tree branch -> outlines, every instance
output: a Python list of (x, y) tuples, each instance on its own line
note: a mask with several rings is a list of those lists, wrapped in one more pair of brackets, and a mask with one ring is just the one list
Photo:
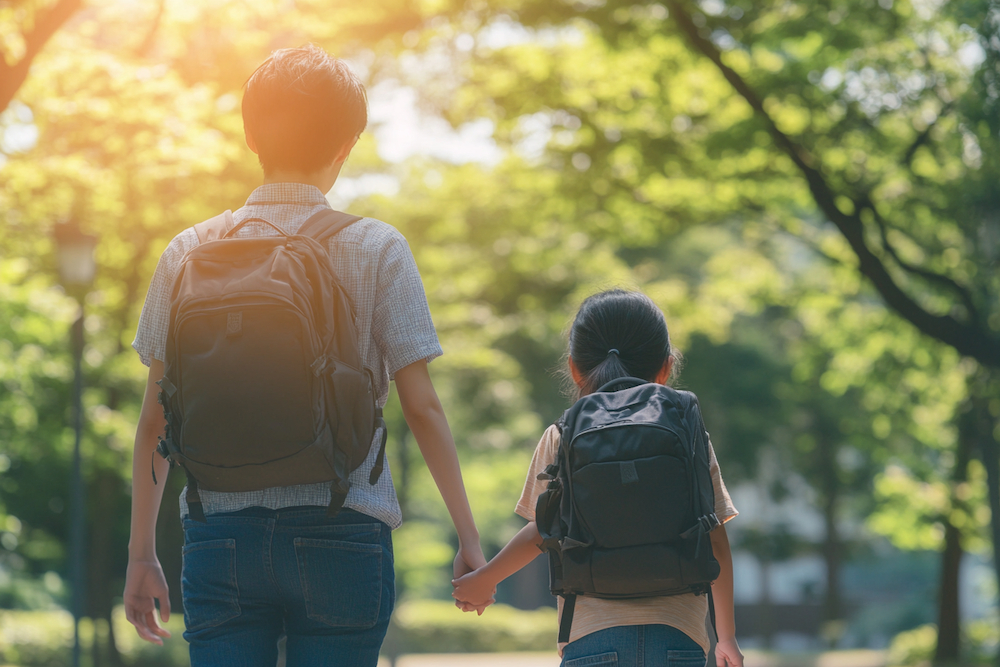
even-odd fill
[(920, 133), (904, 154), (903, 163), (909, 168), (911, 167), (915, 154), (918, 149), (929, 141), (931, 133), (940, 119), (949, 113), (953, 104), (949, 103), (944, 105), (936, 118), (928, 124), (924, 131)]
[(859, 261), (858, 270), (870, 281), (889, 307), (925, 334), (951, 346), (962, 354), (970, 356), (987, 366), (1000, 368), (1000, 340), (984, 329), (960, 321), (950, 315), (937, 315), (926, 310), (897, 284), (879, 257), (868, 247), (860, 214), (862, 207), (856, 200), (853, 214), (844, 214), (836, 205), (837, 195), (818, 168), (818, 161), (804, 148), (779, 129), (764, 107), (762, 100), (740, 75), (722, 61), (722, 54), (715, 44), (702, 35), (681, 0), (666, 0), (671, 14), (696, 51), (707, 57), (765, 124), (778, 148), (790, 158), (805, 178), (814, 200), (821, 211), (838, 229), (848, 242)]
[(148, 55), (154, 44), (156, 36), (161, 25), (163, 16), (165, 12), (165, 0), (159, 0), (156, 13), (152, 22), (144, 37), (139, 43), (134, 51), (137, 56), (144, 57)]
[(883, 247), (896, 263), (900, 267), (909, 273), (920, 277), (930, 282), (939, 284), (952, 291), (961, 299), (969, 315), (970, 321), (977, 322), (981, 319), (970, 290), (950, 277), (912, 264), (901, 258), (895, 248), (888, 239), (888, 224), (876, 209), (873, 203), (867, 196), (863, 196), (859, 202), (862, 208), (870, 211), (879, 229)]
[(4, 59), (0, 58), (0, 111), (6, 109), (19, 89), (26, 79), (33, 60), (56, 31), (75, 13), (82, 7), (82, 0), (59, 0), (56, 4), (36, 17), (32, 30), (24, 36), (25, 52), (22, 58), (13, 65), (8, 65)]

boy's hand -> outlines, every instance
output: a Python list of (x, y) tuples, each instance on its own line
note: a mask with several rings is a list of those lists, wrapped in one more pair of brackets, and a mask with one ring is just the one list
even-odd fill
[(167, 622), (170, 614), (170, 606), (168, 588), (160, 565), (157, 560), (145, 561), (135, 561), (130, 559), (127, 567), (126, 582), (123, 597), (127, 620), (134, 625), (139, 636), (150, 643), (163, 645), (162, 638), (169, 638), (172, 634), (156, 622), (154, 598), (160, 601), (160, 616), (163, 623)]
[(454, 577), (457, 579), (486, 565), (486, 559), (478, 542), (472, 547), (461, 546), (458, 551), (454, 560), (453, 567)]
[(715, 648), (716, 663), (716, 667), (744, 667), (744, 657), (739, 648), (735, 638), (726, 640), (720, 640)]
[(496, 591), (496, 584), (480, 570), (463, 576), (452, 581), (454, 590), (451, 596), (460, 602), (464, 603), (463, 610), (468, 612), (474, 607), (480, 616), (484, 609), (495, 602), (494, 596)]

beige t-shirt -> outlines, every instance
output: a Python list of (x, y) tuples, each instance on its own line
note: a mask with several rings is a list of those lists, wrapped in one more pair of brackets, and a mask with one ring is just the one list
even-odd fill
[[(631, 625), (661, 624), (671, 626), (683, 632), (700, 645), (707, 654), (710, 646), (705, 624), (708, 609), (707, 596), (683, 595), (622, 600), (604, 599), (582, 596), (577, 598), (570, 636), (571, 642), (593, 632), (612, 627)], [(535, 521), (535, 508), (538, 496), (546, 490), (547, 482), (537, 479), (538, 474), (557, 459), (560, 437), (557, 427), (553, 425), (546, 430), (535, 450), (528, 472), (524, 488), (515, 510), (517, 514), (530, 521)], [(715, 498), (715, 513), (723, 524), (738, 515), (723, 481), (714, 449), (709, 441), (709, 460)], [(558, 610), (561, 619), (564, 599), (558, 597)], [(565, 644), (559, 644), (560, 655)]]

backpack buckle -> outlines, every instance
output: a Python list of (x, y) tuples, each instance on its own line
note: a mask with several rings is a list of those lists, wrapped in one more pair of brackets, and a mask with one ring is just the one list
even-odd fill
[(585, 548), (591, 546), (592, 543), (587, 543), (579, 541), (567, 536), (558, 541), (559, 546), (562, 551), (578, 548)]
[[(155, 383), (160, 386), (168, 399), (172, 398), (176, 392), (176, 388), (170, 380), (165, 375)], [(160, 404), (164, 404), (162, 397), (158, 395), (158, 401)]]
[(690, 539), (696, 532), (700, 532), (706, 534), (710, 533), (713, 529), (721, 524), (715, 513), (701, 516), (694, 525), (681, 534), (681, 539)]
[(164, 459), (170, 462), (171, 466), (173, 466), (174, 462), (171, 457), (171, 453), (169, 444), (167, 440), (161, 436), (158, 441), (155, 451), (157, 453)]
[(558, 465), (554, 464), (549, 464), (544, 470), (536, 476), (536, 479), (542, 481), (547, 480), (551, 480), (555, 479), (558, 472)]
[(330, 356), (324, 356), (316, 359), (310, 366), (310, 368), (316, 377), (320, 377), (327, 369), (328, 367), (332, 366), (331, 370), (336, 370), (336, 364)]

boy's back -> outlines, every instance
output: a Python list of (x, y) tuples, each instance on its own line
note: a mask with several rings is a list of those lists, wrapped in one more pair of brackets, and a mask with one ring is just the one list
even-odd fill
[[(361, 360), (372, 373), (377, 405), (382, 407), (387, 399), (391, 377), (401, 368), (420, 360), (430, 361), (441, 353), (419, 274), (405, 238), (391, 225), (366, 217), (338, 233), (329, 243), (331, 266), (354, 306)], [(152, 280), (133, 345), (145, 365), (153, 358), (164, 360), (173, 281), (184, 254), (199, 243), (193, 227), (178, 234), (163, 253)], [(292, 234), (314, 214), (330, 208), (326, 198), (316, 187), (299, 183), (269, 183), (255, 189), (244, 206), (233, 212), (234, 225), (248, 219), (262, 218)], [(327, 505), (330, 498), (329, 484), (321, 483), (237, 493), (200, 491), (205, 513), (230, 512), (254, 506), (276, 509), (298, 505)], [(344, 507), (359, 510), (396, 528), (401, 524), (401, 515), (388, 467), (374, 487), (367, 482), (379, 450), (375, 445), (364, 463), (350, 475), (351, 487)], [(250, 222), (236, 234), (238, 238), (276, 234), (263, 223)], [(184, 495), (180, 499), (182, 517), (189, 514)]]

